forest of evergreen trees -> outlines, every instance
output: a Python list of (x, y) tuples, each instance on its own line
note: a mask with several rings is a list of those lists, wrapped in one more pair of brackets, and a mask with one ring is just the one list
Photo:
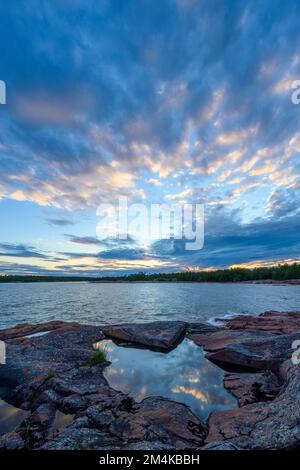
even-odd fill
[(285, 281), (293, 279), (300, 279), (300, 263), (284, 264), (271, 267), (262, 267), (250, 269), (244, 268), (235, 268), (211, 271), (190, 271), (170, 273), (149, 273), (141, 272), (134, 274), (119, 276), (101, 276), (97, 277), (71, 276), (48, 276), (32, 275), (28, 276), (16, 275), (0, 275), (0, 282), (58, 282), (91, 281), (114, 282), (139, 282), (143, 281), (156, 282), (234, 282), (257, 281), (269, 280), (280, 281)]
[(125, 276), (111, 277), (101, 277), (101, 281), (123, 281), (130, 282), (139, 281), (162, 282), (218, 282), (234, 282), (253, 281), (266, 280), (283, 281), (293, 279), (300, 279), (300, 264), (295, 263), (293, 264), (284, 264), (272, 267), (262, 267), (250, 269), (242, 268), (235, 268), (211, 271), (192, 271), (172, 273), (147, 274), (142, 272)]

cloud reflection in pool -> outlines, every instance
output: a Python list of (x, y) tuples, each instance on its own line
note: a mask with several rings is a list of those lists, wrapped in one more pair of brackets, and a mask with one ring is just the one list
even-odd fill
[(149, 396), (159, 395), (189, 405), (200, 418), (205, 419), (211, 411), (222, 410), (236, 407), (236, 400), (223, 388), (223, 371), (205, 358), (202, 348), (185, 338), (178, 347), (169, 353), (154, 352), (149, 350), (124, 347), (118, 346), (109, 340), (100, 341), (97, 345), (106, 351), (107, 358), (112, 364), (105, 369), (104, 374), (110, 385), (115, 389), (131, 395), (135, 400), (140, 401)]

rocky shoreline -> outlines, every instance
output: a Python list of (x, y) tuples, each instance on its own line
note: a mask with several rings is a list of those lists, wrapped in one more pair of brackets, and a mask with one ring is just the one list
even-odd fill
[(258, 280), (248, 281), (244, 281), (244, 283), (253, 284), (262, 284), (281, 285), (300, 285), (300, 279), (296, 279), (278, 280), (270, 279), (266, 279), (264, 280)]
[[(106, 326), (92, 326), (56, 321), (38, 325), (23, 324), (0, 332), (0, 340), (5, 341), (7, 349), (7, 364), (0, 366), (0, 380), (1, 398), (17, 407), (27, 411), (27, 416), (15, 430), (0, 436), (0, 449), (87, 449), (110, 450), (139, 449), (147, 450), (164, 449), (225, 449), (294, 449), (300, 447), (300, 367), (292, 362), (294, 341), (300, 341), (300, 312), (266, 312), (257, 317), (242, 315), (226, 321), (221, 328), (202, 323), (172, 322), (160, 322)], [(94, 363), (91, 358), (93, 344), (104, 339), (111, 339), (119, 345), (165, 352), (173, 349), (186, 337), (205, 350), (207, 359), (226, 371), (223, 386), (237, 398), (239, 407), (231, 410), (212, 412), (206, 422), (201, 421), (186, 405), (159, 396), (149, 397), (138, 403), (131, 397), (110, 387), (102, 372), (110, 364), (105, 361)]]

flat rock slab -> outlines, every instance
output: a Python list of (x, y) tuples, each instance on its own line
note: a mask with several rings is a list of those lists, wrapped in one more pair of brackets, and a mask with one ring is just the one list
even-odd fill
[(222, 330), (218, 327), (207, 323), (195, 322), (193, 322), (188, 324), (187, 331), (186, 331), (188, 335), (193, 334), (204, 334), (204, 335), (215, 332)]
[(238, 399), (238, 403), (240, 407), (249, 404), (264, 401), (271, 401), (277, 396), (280, 390), (280, 383), (278, 377), (270, 371), (265, 371), (261, 372), (255, 373), (231, 374), (225, 374), (224, 379), (224, 387), (228, 390)]
[(291, 358), (294, 351), (291, 346), (295, 340), (299, 340), (299, 334), (297, 333), (287, 335), (272, 335), (268, 337), (250, 341), (242, 342), (236, 342), (214, 352), (209, 353), (205, 356), (213, 362), (219, 365), (246, 369), (259, 370), (270, 370), (276, 373), (279, 369), (281, 364), (286, 360)]
[(207, 426), (196, 417), (186, 405), (168, 400), (160, 397), (151, 397), (145, 399), (135, 407), (133, 413), (122, 413), (112, 424), (110, 428), (111, 433), (119, 437), (123, 442), (142, 441), (153, 441), (157, 439), (175, 449), (196, 448), (203, 444), (208, 431)]
[(99, 327), (93, 327), (84, 326), (72, 328), (55, 330), (44, 336), (31, 338), (21, 342), (19, 337), (7, 340), (7, 364), (0, 366), (0, 384), (5, 384), (7, 390), (5, 398), (14, 400), (17, 404), (27, 399), (28, 395), (32, 394), (34, 388), (38, 386), (51, 375), (60, 373), (73, 367), (77, 367), (83, 364), (91, 357), (93, 343), (104, 338)]
[(249, 341), (254, 341), (262, 339), (269, 339), (272, 337), (269, 333), (263, 332), (234, 331), (231, 331), (227, 329), (222, 330), (210, 333), (198, 334), (200, 333), (194, 333), (188, 334), (188, 338), (194, 342), (199, 346), (203, 346), (206, 351), (211, 352), (215, 352), (221, 350), (226, 347), (230, 345), (238, 344)]
[(169, 351), (176, 347), (183, 337), (186, 331), (187, 323), (183, 322), (151, 322), (153, 323), (139, 324), (126, 324), (114, 326), (109, 326), (102, 328), (102, 333), (107, 337), (122, 342), (129, 343), (134, 345), (141, 346), (154, 350), (165, 351)]
[(300, 332), (300, 312), (282, 312), (268, 311), (256, 317), (245, 315), (239, 315), (232, 319), (226, 321), (226, 326), (231, 329), (236, 330), (259, 331), (265, 331), (277, 334), (288, 334), (296, 332)]
[(290, 369), (288, 379), (280, 394), (271, 402), (251, 404), (238, 409), (221, 412), (213, 412), (210, 417), (209, 422), (209, 433), (206, 442), (223, 441), (227, 443), (231, 443), (242, 449), (271, 449), (290, 449), (299, 448), (300, 436), (300, 368), (296, 366)]
[(60, 332), (71, 329), (76, 328), (81, 326), (79, 323), (75, 322), (53, 321), (48, 322), (35, 325), (33, 324), (20, 324), (8, 329), (0, 330), (0, 340), (5, 341), (10, 339), (21, 338), (31, 335), (39, 333), (57, 330), (60, 330)]

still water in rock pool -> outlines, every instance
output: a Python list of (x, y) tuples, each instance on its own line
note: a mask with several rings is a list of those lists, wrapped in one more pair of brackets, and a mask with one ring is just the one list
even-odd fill
[(28, 413), (25, 411), (15, 407), (0, 399), (0, 435), (4, 434), (13, 430), (24, 420)]
[(95, 344), (105, 351), (108, 359), (112, 364), (105, 369), (104, 374), (110, 385), (117, 390), (128, 394), (138, 401), (150, 396), (160, 396), (187, 404), (200, 418), (205, 419), (213, 411), (238, 407), (233, 396), (224, 389), (223, 384), (224, 372), (205, 358), (202, 348), (186, 338), (177, 348), (168, 353), (155, 352), (145, 349), (140, 349), (117, 346), (111, 340), (104, 340)]

